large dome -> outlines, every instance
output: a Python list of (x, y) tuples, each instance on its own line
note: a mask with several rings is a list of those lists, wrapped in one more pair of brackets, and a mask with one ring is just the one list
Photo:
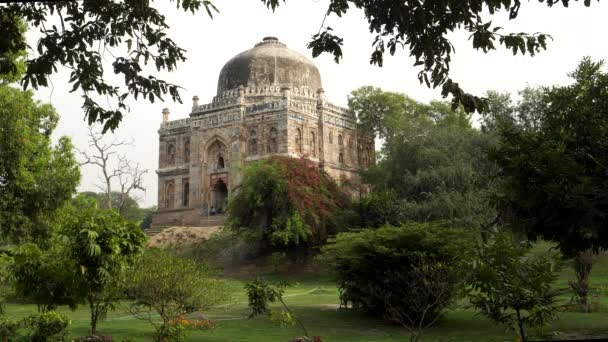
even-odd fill
[(275, 37), (266, 37), (252, 48), (237, 55), (227, 62), (221, 70), (218, 82), (218, 94), (242, 86), (246, 87), (275, 86), (283, 87), (287, 86), (300, 88), (305, 87), (315, 91), (322, 87), (320, 73), (314, 64), (306, 57), (289, 49)]

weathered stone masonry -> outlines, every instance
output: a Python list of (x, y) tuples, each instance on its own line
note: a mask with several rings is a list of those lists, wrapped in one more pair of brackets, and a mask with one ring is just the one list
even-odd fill
[(318, 69), (305, 57), (289, 49), (275, 38), (267, 37), (253, 48), (236, 56), (226, 63), (220, 73), (217, 94), (210, 103), (201, 105), (197, 96), (193, 97), (193, 107), (188, 119), (169, 121), (169, 110), (163, 110), (163, 120), (159, 132), (158, 209), (153, 221), (154, 226), (175, 225), (201, 226), (211, 206), (218, 211), (223, 211), (227, 197), (240, 184), (243, 166), (248, 162), (274, 155), (305, 157), (316, 162), (331, 176), (339, 182), (347, 181), (355, 185), (359, 184), (357, 171), (370, 165), (375, 159), (373, 136), (357, 132), (355, 115), (350, 110), (329, 103), (324, 94)]

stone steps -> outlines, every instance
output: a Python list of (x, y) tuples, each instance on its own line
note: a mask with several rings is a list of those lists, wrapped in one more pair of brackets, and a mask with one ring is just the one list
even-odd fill
[[(214, 215), (207, 218), (201, 219), (199, 224), (196, 226), (201, 228), (214, 227), (223, 226), (225, 219), (225, 215)], [(168, 226), (152, 226), (144, 231), (149, 236), (153, 236), (163, 231), (165, 229), (170, 227)]]

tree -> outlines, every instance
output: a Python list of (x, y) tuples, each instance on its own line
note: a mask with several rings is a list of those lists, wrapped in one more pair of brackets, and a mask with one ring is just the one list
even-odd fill
[(557, 296), (562, 292), (551, 287), (559, 275), (559, 254), (550, 252), (540, 255), (529, 254), (531, 243), (517, 243), (505, 234), (499, 234), (492, 243), (480, 249), (479, 259), (473, 264), (473, 274), (471, 278), (472, 291), (470, 295), (471, 303), (480, 313), (489, 319), (501, 324), (506, 325), (508, 329), (515, 331), (523, 342), (528, 340), (526, 329), (533, 327), (542, 327), (558, 316)]
[[(523, 130), (509, 122), (504, 122), (499, 129), (501, 142), (491, 155), (501, 169), (500, 179), (499, 203), (501, 210), (509, 213), (511, 226), (522, 231), (532, 240), (543, 239), (556, 242), (564, 255), (578, 259), (575, 265), (582, 266), (575, 269), (583, 289), (588, 289), (588, 276), (590, 269), (585, 257), (585, 252), (608, 248), (608, 226), (607, 222), (608, 202), (608, 102), (608, 74), (602, 72), (602, 62), (594, 62), (586, 57), (571, 75), (575, 82), (571, 85), (546, 89), (544, 99), (546, 107), (538, 130)], [(586, 291), (580, 291), (579, 295), (580, 305), (587, 308)]]
[(29, 303), (36, 304), (40, 313), (44, 313), (54, 310), (61, 305), (66, 305), (74, 310), (82, 298), (77, 270), (78, 268), (74, 261), (68, 258), (62, 244), (58, 241), (51, 245), (50, 249), (43, 251), (36, 245), (31, 243), (23, 244), (13, 248), (11, 252), (12, 256), (8, 269), (13, 280), (15, 295)]
[(52, 106), (34, 101), (31, 92), (24, 92), (4, 84), (0, 84), (0, 158), (0, 239), (6, 242), (34, 241), (44, 242), (51, 236), (53, 214), (68, 201), (76, 191), (80, 178), (79, 166), (72, 152), (73, 147), (69, 138), (60, 137), (56, 146), (52, 145), (51, 136), (57, 124), (58, 116)]
[(84, 298), (89, 306), (91, 314), (91, 335), (96, 335), (98, 321), (104, 317), (108, 310), (113, 308), (113, 304), (118, 298), (120, 294), (118, 290), (124, 279), (124, 275), (128, 267), (133, 265), (138, 256), (143, 252), (146, 237), (140, 228), (134, 223), (125, 221), (119, 214), (111, 210), (101, 210), (88, 201), (79, 200), (72, 206), (65, 209), (61, 230), (61, 234), (66, 237), (69, 256), (78, 267), (74, 271), (80, 275), (79, 279)]
[[(111, 197), (111, 208), (122, 208), (119, 213), (125, 220), (130, 221), (140, 222), (146, 218), (144, 217), (150, 216), (155, 211), (155, 207), (147, 208), (140, 208), (138, 201), (131, 196), (129, 196), (125, 199), (121, 193), (112, 190)], [(78, 194), (80, 196), (94, 200), (100, 209), (110, 209), (107, 205), (107, 193), (85, 191)]]
[[(89, 147), (93, 149), (93, 155), (84, 151), (79, 152), (84, 159), (83, 165), (92, 165), (96, 166), (101, 170), (103, 183), (97, 187), (105, 193), (105, 203), (103, 207), (109, 209), (115, 209), (120, 214), (126, 217), (126, 212), (133, 204), (137, 205), (131, 197), (132, 191), (141, 190), (145, 190), (143, 183), (143, 178), (147, 171), (141, 168), (139, 164), (128, 160), (125, 155), (118, 155), (117, 147), (129, 145), (129, 143), (122, 141), (105, 142), (103, 135), (99, 132), (95, 132), (93, 128), (89, 128)], [(113, 185), (117, 185), (119, 192), (113, 191)]]
[[(223, 281), (214, 278), (209, 268), (192, 260), (180, 258), (160, 249), (151, 249), (146, 251), (143, 257), (138, 261), (137, 265), (129, 274), (128, 292), (135, 300), (128, 310), (136, 317), (148, 321), (156, 330), (155, 341), (167, 341), (180, 338), (183, 334), (181, 329), (172, 329), (172, 322), (186, 314), (198, 311), (205, 311), (227, 299), (228, 293), (227, 286)], [(153, 313), (158, 314), (162, 321), (159, 325)]]
[[(477, 110), (482, 111), (487, 107), (483, 99), (465, 92), (449, 75), (450, 64), (454, 47), (448, 38), (450, 32), (462, 28), (470, 33), (473, 48), (485, 52), (496, 49), (496, 44), (512, 50), (514, 55), (518, 53), (534, 55), (547, 47), (546, 43), (550, 36), (543, 33), (509, 33), (487, 21), (487, 12), (491, 15), (503, 11), (507, 11), (511, 20), (518, 16), (522, 4), (521, 0), (485, 0), (463, 1), (458, 0), (406, 1), (397, 2), (390, 0), (373, 1), (357, 0), (330, 0), (326, 16), (334, 14), (340, 17), (348, 12), (351, 6), (363, 10), (371, 32), (376, 35), (373, 41), (370, 63), (382, 66), (385, 52), (394, 55), (398, 48), (408, 48), (410, 56), (414, 58), (414, 65), (421, 68), (417, 79), (429, 87), (442, 87), (442, 96), (452, 95), (453, 109), (461, 104), (468, 113)], [(315, 57), (325, 52), (332, 54), (337, 63), (342, 57), (343, 39), (333, 33), (333, 28), (324, 25), (325, 19), (321, 28), (308, 45)], [(262, 0), (266, 5), (274, 10), (279, 6), (281, 0)], [(568, 0), (550, 0), (545, 3), (550, 7), (560, 2), (566, 7), (572, 2)], [(584, 0), (585, 6), (590, 6), (591, 0)]]
[(487, 159), (484, 150), (491, 146), (492, 140), (471, 126), (470, 115), (460, 109), (453, 111), (447, 103), (437, 102), (422, 104), (402, 94), (385, 92), (378, 88), (364, 87), (352, 92), (349, 98), (349, 106), (357, 115), (361, 125), (385, 140), (377, 164), (362, 173), (362, 180), (371, 185), (374, 192), (390, 192), (399, 204), (400, 215), (392, 218), (399, 218), (403, 222), (410, 221), (421, 222), (444, 221), (454, 226), (480, 231), (484, 235), (496, 217), (496, 212), (489, 200), (493, 190), (492, 176), (496, 169)]
[[(72, 91), (81, 90), (83, 95), (83, 108), (90, 124), (97, 121), (104, 124), (104, 132), (117, 127), (128, 108), (126, 101), (131, 95), (136, 101), (139, 95), (153, 102), (168, 94), (175, 101), (180, 101), (179, 86), (167, 82), (152, 75), (145, 75), (143, 66), (152, 63), (158, 71), (173, 71), (178, 63), (186, 59), (184, 51), (166, 33), (168, 26), (163, 15), (149, 2), (133, 0), (127, 1), (112, 0), (100, 2), (96, 0), (72, 1), (67, 2), (50, 0), (36, 2), (16, 0), (0, 8), (0, 18), (9, 18), (0, 22), (0, 30), (3, 34), (3, 42), (0, 46), (0, 56), (11, 56), (26, 50), (27, 44), (23, 36), (23, 20), (31, 27), (39, 30), (42, 36), (37, 42), (36, 55), (28, 59), (26, 72), (22, 79), (24, 89), (31, 85), (35, 90), (40, 86), (47, 86), (49, 77), (58, 70), (57, 66), (67, 66), (71, 71), (69, 82), (72, 86)], [(203, 8), (210, 17), (216, 9), (209, 0), (180, 0), (173, 1), (178, 9), (194, 13)], [(124, 79), (125, 89), (108, 81), (103, 65), (106, 54), (113, 57), (112, 71)], [(1, 58), (0, 74), (12, 74), (19, 67), (13, 58)], [(96, 100), (96, 95), (112, 98), (116, 101), (110, 109), (102, 107)]]
[[(173, 100), (180, 101), (179, 86), (168, 83), (152, 75), (144, 76), (142, 67), (152, 62), (158, 70), (173, 71), (178, 63), (185, 60), (185, 52), (167, 35), (165, 18), (150, 2), (109, 0), (101, 3), (95, 0), (61, 2), (50, 0), (36, 2), (16, 0), (0, 8), (0, 14), (10, 20), (1, 21), (0, 31), (5, 33), (5, 44), (0, 45), (0, 56), (9, 56), (26, 49), (26, 42), (20, 29), (21, 17), (28, 25), (40, 29), (42, 36), (35, 47), (38, 55), (28, 60), (27, 70), (22, 80), (23, 87), (47, 86), (49, 76), (57, 71), (57, 65), (66, 65), (72, 70), (70, 80), (72, 91), (82, 90), (84, 100), (83, 107), (90, 123), (97, 121), (104, 124), (104, 131), (116, 128), (128, 108), (126, 100), (132, 96), (136, 99), (140, 95), (152, 101), (168, 94)], [(507, 33), (486, 19), (486, 13), (508, 12), (510, 19), (516, 19), (522, 4), (520, 0), (477, 0), (464, 2), (459, 0), (405, 1), (398, 3), (391, 0), (374, 1), (352, 0), (331, 0), (326, 15), (334, 14), (340, 17), (352, 7), (363, 9), (371, 32), (375, 34), (370, 63), (382, 66), (385, 51), (394, 55), (399, 47), (408, 48), (416, 66), (421, 68), (417, 79), (429, 87), (442, 87), (442, 96), (452, 95), (454, 108), (461, 104), (469, 112), (486, 108), (483, 99), (466, 92), (448, 75), (454, 47), (447, 36), (452, 31), (463, 27), (469, 33), (473, 48), (487, 52), (500, 45), (517, 53), (534, 55), (546, 47), (548, 34)], [(323, 25), (308, 45), (314, 58), (324, 52), (331, 53), (337, 63), (342, 56), (343, 39), (334, 34), (331, 27)], [(179, 0), (174, 2), (178, 8), (195, 13), (203, 8), (211, 18), (216, 9), (209, 0)], [(124, 78), (126, 89), (107, 82), (102, 62), (106, 52), (113, 57), (113, 71)], [(96, 102), (94, 93), (116, 99), (118, 109), (106, 109)], [(13, 73), (17, 67), (12, 58), (2, 58), (0, 65), (0, 74)], [(262, 0), (263, 4), (275, 11), (281, 0)], [(571, 4), (569, 0), (548, 0), (547, 5), (551, 7), (560, 1), (565, 7)], [(592, 0), (585, 0), (584, 5), (589, 6)]]
[(248, 165), (244, 171), (243, 180), (237, 192), (230, 200), (228, 208), (228, 226), (235, 231), (249, 236), (262, 243), (262, 249), (266, 251), (273, 248), (294, 250), (290, 247), (315, 246), (323, 243), (329, 234), (335, 231), (336, 227), (331, 222), (333, 211), (348, 206), (349, 198), (332, 179), (309, 160), (274, 156), (269, 159)]

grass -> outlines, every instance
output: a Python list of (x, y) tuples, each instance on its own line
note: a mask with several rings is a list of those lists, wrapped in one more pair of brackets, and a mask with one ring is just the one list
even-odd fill
[[(311, 334), (323, 336), (323, 341), (348, 342), (383, 342), (408, 340), (408, 335), (405, 329), (380, 320), (367, 317), (357, 312), (335, 310), (339, 302), (337, 287), (329, 280), (316, 278), (309, 276), (291, 280), (293, 286), (286, 291), (285, 300), (305, 324)], [(250, 342), (287, 341), (303, 333), (296, 327), (282, 327), (265, 317), (247, 319), (248, 312), (242, 280), (230, 279), (227, 284), (236, 290), (231, 301), (206, 313), (208, 317), (216, 322), (216, 328), (209, 331), (190, 333), (185, 341)], [(545, 330), (545, 334), (553, 335), (560, 339), (608, 337), (608, 284), (608, 256), (602, 256), (595, 265), (592, 274), (592, 287), (599, 296), (600, 311), (588, 314), (567, 312)], [(442, 342), (455, 341), (462, 342), (515, 341), (515, 334), (509, 332), (478, 315), (464, 303), (450, 312), (434, 327), (426, 331), (421, 340)], [(132, 341), (151, 341), (152, 328), (145, 322), (135, 319), (119, 309), (110, 313), (105, 321), (100, 322), (98, 329), (100, 335), (113, 335), (115, 342), (128, 338)], [(62, 308), (61, 311), (69, 315), (73, 322), (70, 337), (87, 336), (89, 313), (84, 305), (73, 312)], [(17, 318), (26, 316), (36, 311), (34, 305), (8, 304), (6, 308), (8, 317)], [(570, 267), (564, 267), (556, 286), (565, 287), (572, 274)], [(564, 297), (563, 301), (568, 301), (569, 297)]]

